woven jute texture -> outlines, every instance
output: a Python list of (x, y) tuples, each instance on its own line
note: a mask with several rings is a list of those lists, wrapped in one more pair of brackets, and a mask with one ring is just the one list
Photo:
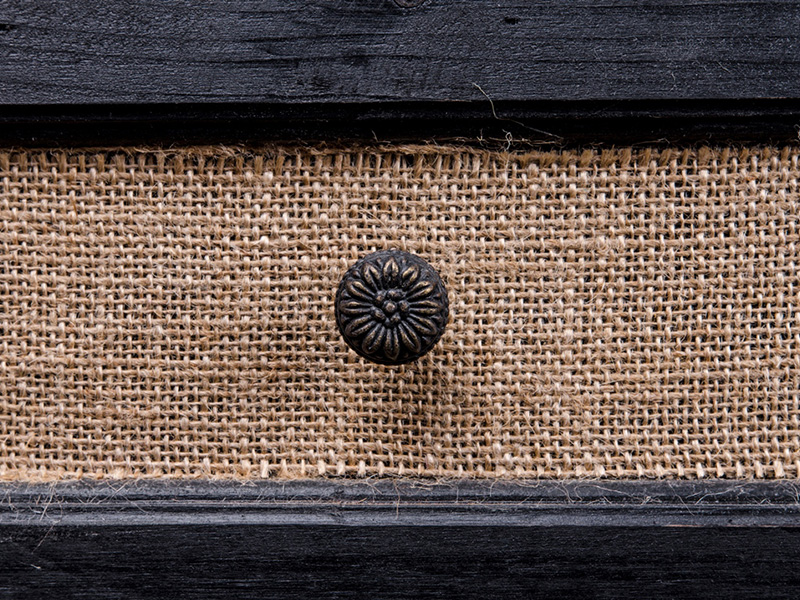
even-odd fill
[[(0, 479), (24, 481), (106, 477), (539, 477), (796, 478), (800, 473), (800, 148), (738, 148), (497, 153), (460, 147), (281, 147), (254, 149), (221, 148), (0, 151)], [(344, 345), (336, 328), (332, 303), (337, 285), (348, 266), (367, 253), (390, 247), (414, 252), (438, 269), (449, 291), (451, 318), (443, 339), (419, 362), (395, 368), (366, 363)]]

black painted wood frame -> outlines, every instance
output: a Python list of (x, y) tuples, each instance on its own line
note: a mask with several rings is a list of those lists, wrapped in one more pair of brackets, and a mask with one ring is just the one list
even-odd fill
[(595, 481), (577, 482), (418, 482), (381, 480), (369, 482), (321, 481), (239, 483), (173, 481), (5, 485), (0, 505), (0, 597), (149, 598), (556, 598), (797, 598), (800, 594), (800, 508), (797, 483)]
[(800, 7), (795, 0), (498, 0), (307, 0), (299, 3), (276, 0), (117, 0), (109, 4), (82, 0), (5, 0), (0, 6), (0, 145), (93, 145), (201, 143), (257, 143), (265, 140), (357, 138), (384, 141), (447, 141), (506, 146), (516, 143), (724, 143), (728, 141), (797, 142), (800, 128)]
[[(119, 0), (110, 4), (79, 0), (7, 0), (0, 4), (0, 144), (7, 146), (61, 146), (210, 143), (247, 144), (275, 140), (457, 142), (497, 148), (529, 144), (798, 143), (800, 128), (800, 5), (792, 0), (575, 0), (369, 0), (210, 0)], [(49, 485), (0, 484), (0, 598), (344, 598), (678, 598), (800, 598), (800, 485), (796, 482), (707, 481), (437, 482), (327, 480), (314, 482), (65, 482)]]

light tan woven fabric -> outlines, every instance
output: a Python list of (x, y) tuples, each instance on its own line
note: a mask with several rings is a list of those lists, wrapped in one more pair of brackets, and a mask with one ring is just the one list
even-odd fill
[[(397, 148), (299, 148), (0, 152), (0, 480), (34, 480), (85, 477), (315, 477), (319, 476), (795, 478), (800, 474), (800, 147), (505, 154), (459, 148), (426, 146)], [(366, 363), (346, 348), (335, 327), (332, 303), (337, 283), (348, 266), (365, 253), (386, 247), (414, 251), (438, 269), (450, 293), (451, 321), (442, 341), (417, 364), (388, 368)]]

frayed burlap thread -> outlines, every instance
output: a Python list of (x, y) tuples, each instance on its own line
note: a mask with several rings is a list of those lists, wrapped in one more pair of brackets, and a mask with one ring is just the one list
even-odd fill
[[(634, 149), (507, 153), (439, 146), (338, 148), (279, 146), (257, 149), (220, 148), (0, 151), (0, 479), (11, 481), (132, 477), (239, 478), (358, 477), (671, 478), (796, 478), (800, 473), (800, 148)], [(395, 368), (369, 364), (347, 349), (336, 330), (332, 303), (338, 281), (349, 265), (368, 252), (389, 247), (415, 252), (438, 269), (450, 293), (451, 320), (442, 341), (419, 362)]]

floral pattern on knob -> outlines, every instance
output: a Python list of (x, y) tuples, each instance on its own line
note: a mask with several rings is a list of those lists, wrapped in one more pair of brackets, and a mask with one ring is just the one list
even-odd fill
[(423, 259), (404, 251), (388, 250), (373, 253), (361, 259), (347, 271), (338, 288), (335, 303), (336, 322), (345, 342), (358, 354), (374, 362), (389, 365), (403, 364), (417, 359), (429, 351), (442, 336), (448, 319), (449, 306), (446, 290), (437, 272)]

